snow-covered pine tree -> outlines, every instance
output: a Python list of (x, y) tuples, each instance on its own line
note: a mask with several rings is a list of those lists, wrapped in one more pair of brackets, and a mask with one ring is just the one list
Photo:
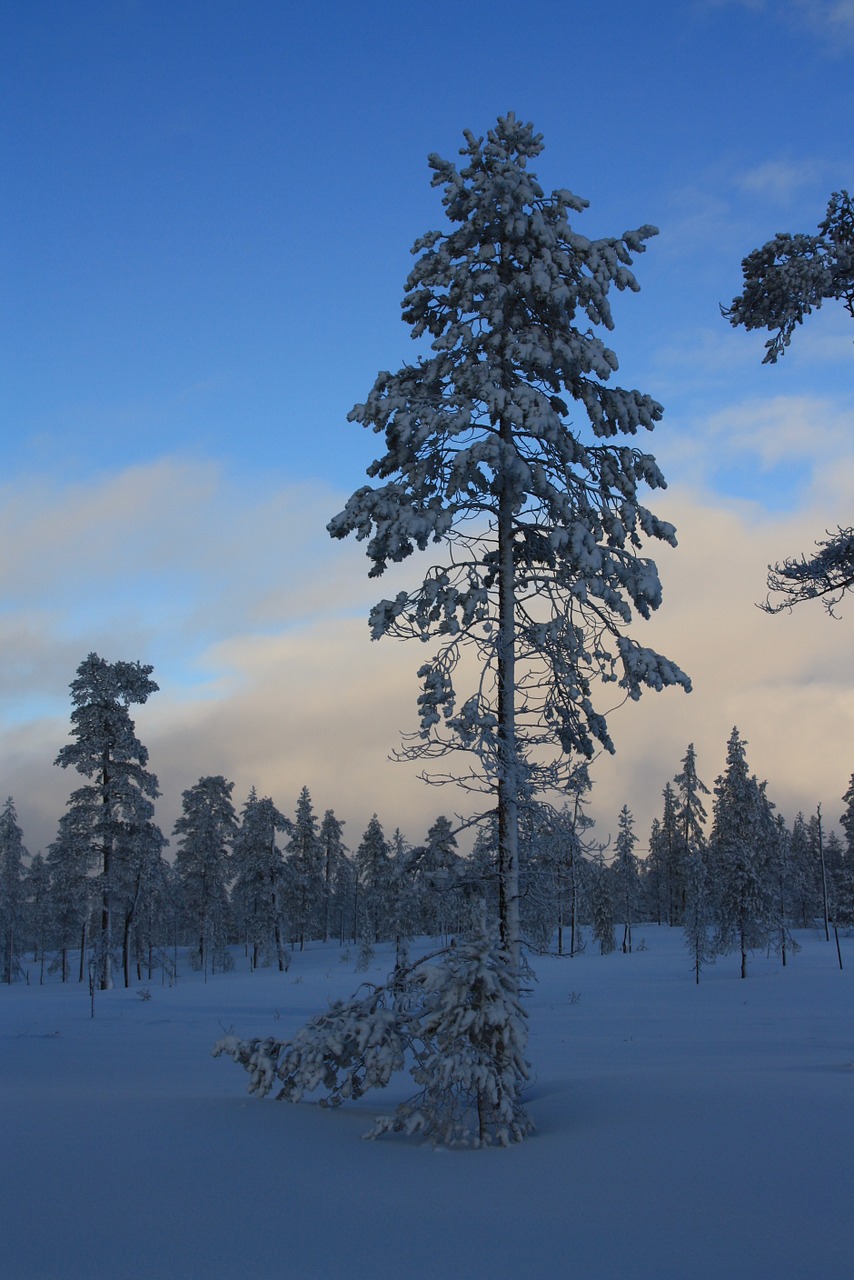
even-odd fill
[(717, 949), (723, 953), (738, 947), (741, 957), (741, 978), (747, 978), (748, 951), (767, 943), (773, 920), (771, 893), (770, 860), (775, 836), (770, 803), (765, 794), (765, 785), (749, 774), (744, 741), (735, 727), (728, 742), (725, 771), (715, 784), (714, 819), (710, 842), (710, 866), (715, 886), (717, 930)]
[(440, 815), (429, 828), (425, 845), (412, 851), (410, 865), (418, 894), (420, 907), (420, 931), (430, 936), (446, 938), (459, 929), (461, 901), (458, 883), (461, 859), (457, 851), (458, 846), (451, 822), (445, 815)]
[(830, 890), (827, 873), (823, 827), (821, 816), (821, 806), (819, 805), (815, 814), (811, 816), (807, 829), (810, 858), (816, 871), (820, 900), (820, 908), (826, 940), (830, 941), (830, 927), (831, 913)]
[(358, 887), (358, 873), (353, 861), (347, 853), (343, 848), (337, 861), (333, 888), (332, 907), (332, 916), (338, 941), (343, 946), (349, 938), (355, 944), (357, 939)]
[(31, 948), (34, 962), (40, 963), (40, 980), (43, 981), (45, 955), (50, 919), (50, 907), (49, 894), (50, 884), (48, 868), (41, 851), (33, 855), (25, 874), (24, 882), (28, 943)]
[(532, 1127), (519, 1098), (528, 1075), (526, 1014), (519, 998), (517, 978), (507, 954), (481, 926), (472, 937), (397, 968), (384, 985), (366, 984), (369, 993), (338, 1002), (303, 1026), (288, 1043), (271, 1038), (244, 1040), (230, 1034), (214, 1045), (213, 1056), (228, 1055), (250, 1073), (249, 1092), (264, 1098), (280, 1080), (279, 1099), (296, 1102), (316, 1090), (324, 1090), (319, 1105), (333, 1107), (387, 1085), (393, 1075), (407, 1065), (420, 1091), (399, 1106), (393, 1115), (378, 1118), (368, 1138), (396, 1131), (420, 1134), (441, 1145), (508, 1145), (523, 1138)]
[(533, 1127), (519, 1099), (529, 1073), (525, 1055), (527, 1040), (527, 1016), (519, 996), (518, 983), (505, 950), (482, 927), (474, 935), (450, 946), (441, 965), (423, 965), (415, 969), (405, 998), (411, 1010), (406, 1027), (407, 1040), (415, 1058), (411, 1073), (421, 1091), (397, 1107), (393, 1116), (378, 1119), (368, 1137), (374, 1138), (389, 1132), (418, 1133), (444, 1146), (508, 1145), (523, 1139)]
[(694, 744), (690, 743), (682, 762), (682, 770), (674, 779), (677, 789), (676, 820), (679, 831), (681, 851), (681, 886), (683, 907), (682, 922), (687, 946), (691, 955), (695, 980), (698, 984), (703, 965), (714, 961), (714, 946), (710, 939), (710, 930), (713, 923), (713, 913), (704, 827), (707, 815), (701, 796), (710, 794), (708, 789), (698, 776)]
[(842, 800), (846, 807), (839, 820), (845, 834), (843, 856), (840, 922), (849, 925), (854, 921), (854, 774), (852, 774), (848, 788)]
[(493, 920), (498, 919), (499, 892), (498, 879), (497, 820), (494, 813), (477, 825), (475, 838), (470, 856), (465, 860), (460, 881), (460, 890), (463, 898), (464, 930), (468, 934), (479, 928), (482, 918)]
[(707, 816), (701, 797), (710, 794), (709, 790), (697, 774), (695, 744), (690, 743), (682, 762), (682, 770), (674, 779), (677, 789), (677, 805), (676, 820), (680, 829), (684, 850), (688, 852), (697, 845), (701, 846), (705, 843), (704, 828)]
[(92, 806), (76, 794), (71, 797), (67, 810), (59, 820), (56, 840), (49, 846), (46, 861), (49, 878), (50, 943), (59, 950), (56, 959), (63, 983), (69, 980), (70, 950), (78, 945), (80, 950), (78, 976), (80, 983), (84, 978), (89, 929), (89, 919), (96, 882), (88, 877), (95, 857)]
[(846, 807), (839, 820), (845, 833), (846, 843), (845, 855), (854, 861), (854, 775), (852, 773), (847, 791), (842, 798)]
[(613, 877), (611, 870), (606, 863), (601, 851), (589, 860), (587, 866), (589, 881), (589, 896), (593, 938), (598, 942), (601, 955), (610, 954), (616, 950), (616, 942), (614, 930), (614, 906)]
[(776, 947), (781, 957), (782, 965), (786, 967), (789, 953), (797, 950), (797, 946), (790, 932), (789, 926), (792, 915), (790, 893), (792, 881), (791, 868), (791, 835), (787, 829), (783, 815), (777, 815), (774, 825), (775, 838), (771, 846), (772, 909), (774, 917), (773, 929)]
[(174, 830), (177, 840), (176, 866), (184, 915), (194, 934), (195, 943), (191, 951), (192, 962), (207, 975), (209, 963), (212, 970), (230, 968), (230, 958), (227, 949), (227, 934), (230, 915), (227, 887), (230, 876), (230, 849), (238, 827), (236, 815), (230, 799), (234, 784), (220, 775), (203, 777), (192, 787), (182, 793), (182, 815), (176, 821)]
[(306, 939), (318, 936), (322, 928), (324, 882), (323, 849), (318, 830), (318, 824), (308, 788), (304, 785), (298, 798), (295, 818), (290, 827), (290, 838), (287, 848), (287, 900), (289, 921), (294, 941), (299, 943), (300, 950), (304, 949)]
[(648, 913), (660, 927), (667, 910), (666, 843), (662, 834), (661, 820), (654, 818), (651, 825), (647, 857), (644, 861), (642, 871), (642, 880)]
[(366, 953), (372, 951), (373, 946), (389, 935), (391, 922), (391, 880), (392, 868), (389, 846), (378, 818), (375, 813), (370, 820), (356, 853), (359, 894), (358, 917), (358, 926), (359, 937)]
[(558, 816), (557, 833), (560, 843), (557, 885), (558, 907), (558, 955), (564, 954), (564, 926), (568, 923), (570, 936), (569, 957), (575, 956), (581, 942), (580, 913), (584, 895), (585, 870), (583, 833), (594, 827), (594, 820), (584, 810), (592, 785), (586, 763), (575, 769), (571, 782), (572, 804), (565, 806)]
[(817, 917), (821, 909), (821, 890), (819, 870), (813, 860), (807, 823), (803, 812), (798, 812), (794, 820), (789, 840), (788, 859), (789, 895), (792, 919), (800, 928), (807, 928)]
[(130, 986), (131, 963), (135, 932), (148, 900), (163, 877), (163, 850), (169, 843), (152, 819), (153, 805), (144, 797), (137, 802), (137, 813), (133, 821), (128, 822), (117, 843), (120, 873), (117, 877), (117, 903), (122, 922), (122, 966), (125, 988)]
[(549, 951), (558, 924), (558, 894), (557, 887), (559, 851), (555, 837), (555, 815), (551, 806), (530, 799), (521, 809), (519, 816), (520, 892), (520, 927), (528, 947), (540, 955)]
[(743, 259), (744, 290), (722, 313), (735, 328), (742, 324), (748, 330), (765, 328), (774, 335), (767, 341), (763, 363), (775, 363), (788, 346), (796, 329), (811, 312), (830, 300), (840, 301), (854, 320), (854, 201), (847, 191), (833, 192), (817, 235), (781, 233)]
[(634, 851), (637, 840), (634, 830), (634, 820), (631, 811), (624, 805), (619, 815), (618, 824), (618, 832), (615, 848), (614, 872), (616, 880), (620, 916), (624, 927), (622, 946), (623, 953), (632, 953), (632, 929), (637, 910), (639, 894), (638, 861)]
[(114, 894), (123, 856), (129, 848), (128, 829), (139, 821), (147, 821), (153, 811), (152, 801), (159, 795), (157, 777), (147, 770), (148, 752), (137, 737), (127, 708), (132, 704), (144, 704), (159, 686), (150, 678), (153, 666), (132, 662), (109, 663), (92, 652), (80, 665), (70, 687), (73, 707), (71, 722), (75, 742), (62, 748), (54, 762), (64, 768), (71, 766), (92, 781), (72, 794), (68, 804), (87, 811), (91, 827), (92, 851), (98, 858), (100, 895), (99, 982), (101, 989), (112, 988)]
[[(655, 563), (642, 554), (643, 537), (675, 544), (674, 529), (641, 504), (641, 488), (665, 486), (654, 457), (626, 442), (640, 430), (652, 430), (663, 410), (648, 394), (608, 385), (619, 363), (599, 333), (613, 327), (608, 291), (638, 288), (629, 266), (656, 230), (648, 225), (614, 238), (589, 240), (568, 222), (588, 204), (565, 189), (546, 195), (527, 165), (543, 151), (542, 138), (510, 112), (482, 139), (466, 131), (463, 168), (432, 154), (433, 185), (441, 188), (450, 229), (426, 233), (413, 247), (417, 260), (407, 280), (402, 313), (415, 338), (429, 337), (432, 353), (394, 372), (380, 373), (365, 403), (354, 407), (349, 418), (385, 436), (386, 453), (368, 468), (381, 485), (361, 487), (328, 526), (332, 536), (366, 538), (371, 577), (433, 542), (450, 544), (446, 561), (427, 570), (420, 587), (376, 604), (369, 619), (372, 636), (438, 638), (438, 651), (421, 667), (420, 728), (403, 753), (429, 761), (453, 751), (469, 752), (472, 763), (456, 780), (494, 796), (497, 806), (501, 935), (516, 967), (519, 963), (518, 804), (520, 793), (561, 786), (580, 756), (614, 748), (604, 717), (592, 704), (595, 681), (613, 682), (632, 700), (644, 689), (690, 684), (678, 667), (626, 633), (635, 612), (646, 619), (662, 600)], [(463, 697), (454, 684), (465, 648), (472, 647), (481, 669), (474, 691)]]
[(392, 835), (390, 843), (391, 872), (390, 877), (390, 923), (395, 942), (395, 964), (400, 969), (408, 963), (409, 943), (421, 928), (422, 912), (421, 896), (417, 881), (414, 859), (419, 851), (412, 849), (400, 829), (396, 828)]
[(173, 933), (177, 906), (172, 864), (166, 861), (161, 851), (167, 842), (157, 828), (152, 834), (146, 855), (139, 868), (139, 894), (134, 914), (132, 942), (138, 980), (142, 978), (142, 969), (146, 970), (148, 982), (152, 979), (156, 966), (162, 970), (164, 981), (174, 976), (174, 959), (169, 956), (170, 939)]
[(25, 942), (24, 858), (28, 856), (23, 844), (23, 835), (17, 819), (17, 814), (13, 798), (9, 796), (0, 814), (0, 945), (2, 949), (2, 981), (10, 985), (21, 972), (20, 957), (23, 953)]
[(322, 853), (323, 887), (323, 928), (322, 935), (325, 943), (329, 940), (332, 923), (337, 880), (341, 860), (346, 856), (346, 850), (343, 840), (343, 822), (336, 817), (332, 809), (326, 809), (321, 823), (319, 835)]
[[(583, 813), (583, 792), (590, 786), (585, 763), (576, 772), (576, 777), (569, 789), (575, 799), (558, 810), (547, 804), (530, 803), (523, 814), (520, 828), (522, 857), (521, 876), (521, 923), (527, 944), (535, 951), (546, 952), (556, 943), (558, 955), (575, 955), (580, 938), (580, 914), (583, 895), (584, 863), (581, 834), (593, 821)], [(565, 944), (567, 932), (569, 937), (568, 950)]]
[(686, 852), (679, 820), (676, 795), (671, 784), (667, 782), (662, 793), (664, 802), (660, 827), (660, 835), (665, 895), (668, 922), (672, 927), (681, 921), (684, 895), (684, 857)]
[(689, 844), (684, 866), (685, 886), (685, 908), (683, 922), (685, 941), (691, 957), (695, 983), (699, 984), (701, 971), (706, 964), (715, 962), (715, 946), (709, 934), (714, 920), (713, 905), (705, 847), (701, 842)]
[(249, 949), (252, 969), (256, 969), (262, 959), (268, 964), (274, 956), (280, 973), (288, 968), (285, 932), (283, 897), (284, 859), (277, 843), (277, 835), (291, 829), (291, 823), (279, 812), (270, 798), (259, 798), (253, 785), (243, 809), (239, 828), (234, 835), (231, 864), (235, 878), (231, 893), (231, 907)]
[(841, 911), (843, 893), (844, 856), (842, 843), (837, 833), (832, 830), (827, 833), (825, 841), (825, 859), (831, 919), (838, 923), (842, 920)]

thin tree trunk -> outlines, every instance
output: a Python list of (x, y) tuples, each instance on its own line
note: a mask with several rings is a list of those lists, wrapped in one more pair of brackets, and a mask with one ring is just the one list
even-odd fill
[(818, 840), (822, 885), (823, 912), (826, 940), (830, 942), (829, 921), (829, 908), (827, 878), (823, 841), (821, 817), (821, 805), (818, 805), (817, 810)]
[[(510, 495), (505, 491), (499, 499), (498, 529), (499, 591), (498, 624), (498, 805), (499, 903), (501, 940), (508, 952), (513, 973), (518, 977), (520, 966), (519, 882), (518, 861), (518, 767), (515, 722), (515, 576), (513, 557), (513, 514)], [(502, 444), (512, 449), (512, 428), (506, 419), (501, 426)]]
[(113, 988), (112, 970), (112, 841), (109, 835), (110, 825), (110, 817), (109, 786), (110, 782), (109, 763), (109, 754), (105, 750), (102, 765), (102, 815), (105, 826), (103, 850), (103, 877), (101, 923), (101, 962), (100, 985), (101, 990), (108, 990)]
[(141, 870), (137, 877), (133, 899), (125, 913), (123, 931), (122, 952), (124, 984), (126, 989), (130, 987), (130, 947), (133, 922), (141, 891)]

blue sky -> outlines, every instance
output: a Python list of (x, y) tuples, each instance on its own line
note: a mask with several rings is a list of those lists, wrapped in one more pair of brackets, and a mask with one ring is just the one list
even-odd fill
[[(345, 419), (381, 367), (397, 368), (413, 351), (398, 312), (413, 239), (443, 221), (425, 156), (456, 154), (464, 127), (482, 133), (508, 108), (533, 121), (546, 140), (536, 171), (546, 189), (566, 185), (592, 202), (578, 229), (602, 236), (653, 221), (662, 232), (635, 266), (642, 293), (617, 299), (613, 340), (624, 380), (657, 396), (668, 412), (651, 443), (670, 482), (665, 511), (679, 526), (681, 547), (661, 564), (667, 597), (653, 634), (695, 677), (695, 694), (650, 697), (614, 718), (618, 754), (596, 781), (603, 824), (626, 801), (645, 826), (691, 737), (707, 782), (720, 770), (727, 731), (738, 722), (784, 811), (821, 800), (834, 816), (852, 768), (851, 618), (834, 625), (821, 614), (769, 620), (756, 612), (768, 560), (804, 549), (829, 524), (850, 523), (854, 488), (854, 336), (841, 308), (813, 316), (777, 367), (761, 367), (763, 336), (729, 330), (717, 308), (739, 290), (741, 256), (779, 230), (814, 230), (832, 190), (854, 187), (854, 5), (850, 0), (686, 0), (680, 3), (374, 4), (2, 0), (2, 331), (0, 405), (3, 444), (0, 786), (14, 793), (33, 849), (50, 839), (72, 780), (49, 766), (67, 733), (67, 685), (86, 652), (153, 662), (163, 690), (137, 717), (164, 790), (163, 826), (174, 820), (181, 791), (203, 773), (226, 773), (243, 796), (253, 782), (290, 809), (302, 784), (349, 819), (352, 840), (373, 809), (417, 839), (426, 816), (461, 800), (421, 788), (384, 760), (414, 706), (417, 653), (367, 644), (364, 614), (375, 595), (358, 548), (330, 544), (323, 526), (362, 479), (377, 442)], [(796, 724), (795, 741), (782, 750), (782, 726)]]

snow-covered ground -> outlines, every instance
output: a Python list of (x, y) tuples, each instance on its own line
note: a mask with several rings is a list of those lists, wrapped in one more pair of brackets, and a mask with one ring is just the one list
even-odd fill
[[(238, 971), (208, 981), (187, 972), (173, 989), (151, 983), (149, 1001), (121, 988), (98, 996), (92, 1021), (87, 988), (56, 985), (0, 988), (0, 1099), (3, 1169), (0, 1215), (0, 1274), (7, 1280), (207, 1280), (270, 1276), (290, 1278), (438, 1277), (606, 1280), (780, 1280), (849, 1275), (854, 1255), (854, 938), (843, 939), (844, 972), (839, 971), (834, 947), (814, 934), (798, 934), (803, 949), (784, 970), (776, 957), (754, 956), (748, 981), (739, 980), (737, 956), (720, 958), (695, 987), (680, 932), (649, 925), (636, 931), (647, 947), (632, 954), (535, 959), (538, 981), (529, 1002), (532, 1078), (527, 1102), (538, 1133), (508, 1150), (444, 1151), (401, 1138), (360, 1142), (370, 1117), (404, 1097), (409, 1081), (336, 1111), (248, 1098), (244, 1071), (210, 1051), (222, 1033), (286, 1035), (337, 995), (349, 995), (362, 979), (333, 947), (297, 953), (286, 976), (267, 969), (249, 975), (238, 952)], [(390, 969), (390, 953), (380, 949), (371, 977), (379, 979)]]

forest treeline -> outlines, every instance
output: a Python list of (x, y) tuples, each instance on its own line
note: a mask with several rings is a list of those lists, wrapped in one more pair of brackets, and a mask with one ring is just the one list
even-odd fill
[[(47, 975), (100, 985), (175, 979), (179, 953), (208, 975), (231, 967), (238, 944), (251, 966), (288, 967), (291, 952), (315, 941), (336, 941), (365, 966), (376, 944), (392, 940), (400, 953), (415, 936), (466, 937), (497, 915), (500, 884), (496, 822), (489, 814), (481, 822), (470, 853), (461, 854), (454, 822), (438, 815), (422, 844), (414, 844), (398, 829), (389, 834), (375, 814), (359, 839), (348, 846), (342, 821), (331, 808), (319, 815), (305, 786), (291, 815), (254, 789), (236, 806), (233, 783), (221, 776), (203, 777), (187, 791), (169, 843), (154, 820), (158, 785), (127, 709), (156, 690), (149, 668), (136, 663), (108, 663), (93, 653), (80, 666), (73, 687), (72, 737), (55, 763), (76, 768), (88, 781), (71, 795), (47, 854), (28, 855), (12, 797), (0, 813), (0, 930), (3, 981), (44, 981)], [(520, 918), (527, 947), (571, 956), (590, 943), (603, 953), (634, 947), (633, 930), (641, 923), (683, 928), (696, 978), (717, 953), (736, 951), (745, 976), (750, 950), (773, 946), (785, 963), (793, 949), (792, 928), (854, 924), (854, 775), (842, 802), (842, 838), (824, 826), (821, 810), (787, 824), (748, 765), (745, 740), (733, 729), (724, 771), (710, 790), (700, 778), (693, 744), (663, 791), (660, 816), (653, 821), (644, 858), (629, 807), (619, 812), (615, 842), (598, 840), (587, 808), (592, 785), (585, 765), (578, 768), (561, 807), (531, 799), (520, 812)]]

